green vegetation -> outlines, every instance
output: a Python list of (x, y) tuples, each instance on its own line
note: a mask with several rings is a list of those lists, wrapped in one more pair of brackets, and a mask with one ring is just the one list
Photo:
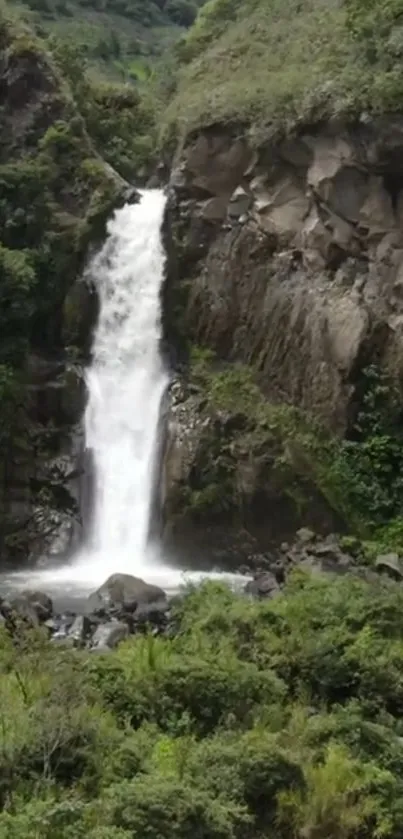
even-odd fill
[(155, 152), (156, 129), (155, 124), (155, 103), (151, 96), (143, 93), (133, 85), (91, 80), (86, 60), (76, 47), (57, 40), (49, 40), (53, 56), (63, 76), (69, 83), (78, 109), (85, 122), (86, 128), (94, 145), (103, 158), (125, 178), (131, 180), (143, 176)]
[(171, 47), (183, 31), (193, 23), (204, 0), (20, 0), (18, 8), (21, 15), (44, 37), (56, 37), (64, 44), (73, 45), (89, 63), (94, 74), (117, 80), (142, 82), (155, 71), (155, 65), (165, 51)]
[(193, 128), (219, 121), (249, 124), (257, 141), (268, 125), (287, 127), (305, 119), (310, 121), (337, 114), (355, 117), (363, 111), (378, 112), (401, 109), (403, 101), (402, 36), (402, 0), (371, 2), (364, 0), (249, 0), (208, 0), (188, 35), (183, 37), (176, 47), (179, 65), (178, 90), (165, 116), (164, 140), (171, 134), (182, 135)]
[(3, 629), (0, 635), (0, 839), (129, 839), (136, 837), (171, 839), (239, 839), (261, 837), (354, 839), (358, 836), (398, 839), (403, 809), (402, 714), (403, 650), (403, 593), (397, 584), (380, 582), (376, 587), (354, 578), (331, 580), (297, 574), (290, 580), (284, 593), (271, 602), (254, 603), (217, 584), (210, 583), (178, 600), (174, 609), (172, 638), (139, 637), (127, 641), (113, 654), (96, 656), (55, 647), (40, 634), (19, 630), (12, 640)]

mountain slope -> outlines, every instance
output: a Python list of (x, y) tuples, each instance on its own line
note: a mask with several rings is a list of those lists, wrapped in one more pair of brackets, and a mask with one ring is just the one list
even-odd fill
[(177, 92), (166, 116), (165, 131), (182, 132), (204, 124), (232, 120), (252, 123), (255, 128), (270, 123), (288, 125), (302, 119), (312, 120), (335, 114), (353, 114), (362, 110), (379, 111), (401, 108), (402, 102), (403, 5), (401, 0), (366, 5), (360, 0), (305, 0), (214, 0), (209, 1), (187, 36), (183, 38), (177, 49), (180, 64)]

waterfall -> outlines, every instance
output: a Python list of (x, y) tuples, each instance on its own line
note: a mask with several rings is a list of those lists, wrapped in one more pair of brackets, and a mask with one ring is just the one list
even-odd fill
[[(128, 573), (160, 585), (168, 591), (176, 591), (184, 579), (183, 571), (172, 567), (160, 556), (158, 546), (150, 544), (149, 536), (152, 501), (154, 497), (155, 459), (158, 450), (159, 418), (162, 399), (168, 383), (168, 376), (160, 356), (161, 324), (161, 288), (163, 283), (165, 258), (161, 234), (166, 199), (160, 190), (143, 192), (141, 203), (119, 209), (109, 223), (107, 240), (87, 270), (97, 289), (99, 301), (99, 316), (94, 335), (91, 363), (87, 371), (88, 400), (84, 420), (86, 445), (94, 470), (91, 520), (86, 542), (69, 564), (10, 574), (4, 583), (13, 588), (35, 586), (57, 595), (79, 597), (99, 586), (114, 572)], [(186, 578), (195, 581), (205, 577), (223, 578), (240, 584), (238, 575), (192, 571)]]
[(99, 317), (94, 338), (91, 367), (87, 370), (88, 403), (85, 415), (85, 444), (92, 452), (95, 472), (94, 501), (90, 540), (81, 559), (87, 563), (93, 562), (107, 572), (113, 567), (127, 573), (135, 573), (144, 568), (147, 553), (158, 424), (161, 400), (169, 379), (160, 358), (161, 314), (160, 300), (165, 260), (160, 233), (166, 199), (161, 191), (145, 192), (140, 204), (127, 205), (118, 211), (109, 225), (107, 242), (89, 267), (91, 278), (95, 281), (99, 298)]

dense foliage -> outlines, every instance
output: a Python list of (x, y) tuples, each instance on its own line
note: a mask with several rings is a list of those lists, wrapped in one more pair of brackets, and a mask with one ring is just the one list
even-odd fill
[(63, 76), (69, 83), (78, 109), (85, 122), (86, 128), (95, 147), (101, 156), (125, 178), (135, 180), (147, 174), (150, 162), (155, 154), (156, 117), (154, 100), (149, 92), (143, 92), (133, 85), (92, 79), (88, 73), (88, 64), (84, 54), (74, 45), (70, 45), (58, 39), (51, 39), (49, 43), (54, 59), (57, 63)]
[(253, 603), (212, 582), (189, 593), (175, 606), (175, 632), (171, 639), (140, 637), (124, 643), (115, 654), (95, 656), (54, 647), (39, 634), (19, 632), (12, 641), (3, 630), (0, 648), (0, 765), (0, 839), (131, 839), (136, 836), (165, 839), (234, 839), (244, 837), (326, 837), (330, 839), (354, 839), (361, 835), (391, 839), (400, 835), (403, 803), (402, 729), (403, 593), (396, 584), (369, 585), (357, 579), (328, 580), (297, 575), (274, 602)]
[(19, 9), (43, 36), (56, 36), (64, 43), (73, 44), (84, 54), (94, 70), (104, 76), (143, 82), (154, 69), (155, 63), (164, 51), (172, 45), (183, 30), (193, 23), (204, 0), (23, 0)]

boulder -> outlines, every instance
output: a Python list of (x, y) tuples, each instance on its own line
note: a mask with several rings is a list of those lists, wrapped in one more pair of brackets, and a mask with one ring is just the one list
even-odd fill
[(375, 565), (377, 570), (386, 574), (393, 579), (399, 581), (403, 579), (403, 570), (400, 563), (399, 555), (396, 553), (387, 553), (389, 554), (380, 555), (376, 558)]
[(348, 570), (353, 563), (353, 558), (342, 550), (339, 540), (336, 536), (330, 534), (326, 539), (317, 541), (317, 543), (309, 547), (309, 551), (321, 560), (322, 566), (324, 570), (335, 570), (339, 572), (343, 570)]
[(133, 613), (138, 609), (151, 604), (166, 603), (166, 593), (157, 586), (151, 585), (139, 578), (125, 574), (114, 574), (95, 592), (87, 599), (87, 613), (107, 613), (111, 611), (121, 610)]
[(53, 606), (52, 599), (43, 592), (30, 590), (25, 590), (11, 599), (8, 604), (8, 608), (3, 605), (3, 611), (5, 610), (15, 614), (35, 626), (46, 622), (53, 616)]
[(280, 591), (280, 587), (275, 576), (270, 572), (264, 572), (256, 577), (255, 579), (247, 583), (244, 589), (244, 593), (258, 598), (271, 598), (277, 595)]
[(129, 635), (129, 626), (121, 621), (113, 620), (103, 624), (99, 625), (94, 634), (91, 645), (91, 649), (101, 652), (102, 651), (106, 651), (114, 648)]

